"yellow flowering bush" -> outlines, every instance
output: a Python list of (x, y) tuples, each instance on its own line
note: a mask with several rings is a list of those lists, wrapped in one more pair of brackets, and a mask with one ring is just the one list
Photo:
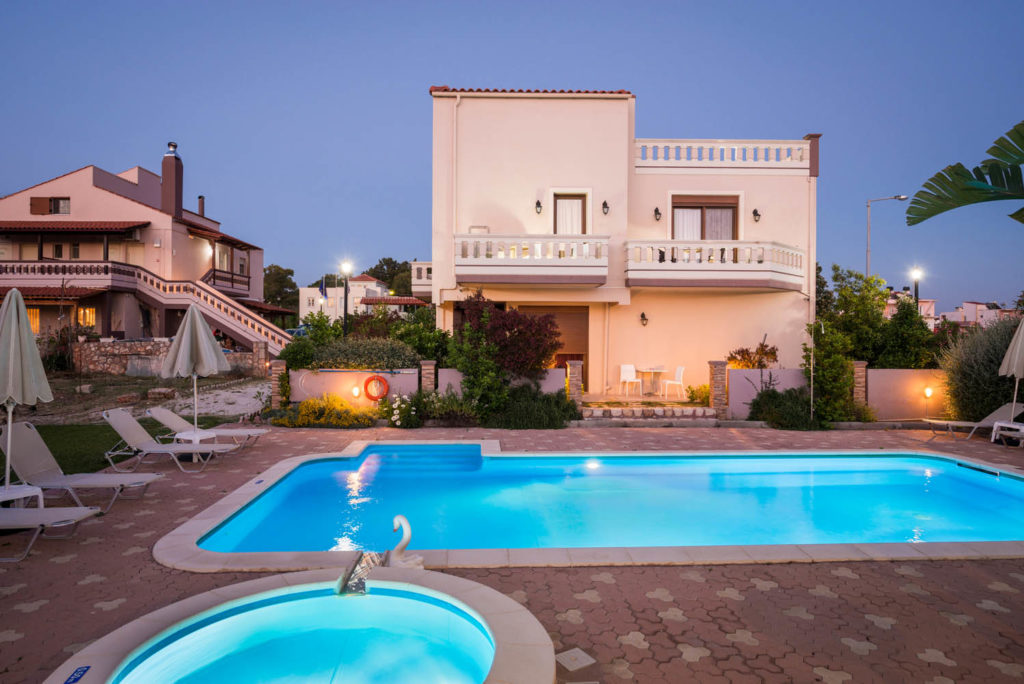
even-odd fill
[(374, 408), (354, 408), (338, 395), (326, 394), (321, 397), (304, 400), (296, 406), (286, 409), (269, 421), (274, 425), (285, 427), (359, 428), (373, 427), (379, 411)]

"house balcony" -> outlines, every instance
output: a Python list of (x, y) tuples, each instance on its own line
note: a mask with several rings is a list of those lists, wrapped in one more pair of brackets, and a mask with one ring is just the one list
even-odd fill
[(430, 301), (432, 294), (432, 262), (423, 262), (415, 261), (410, 264), (411, 268), (411, 290), (413, 296), (422, 299), (426, 301)]
[(814, 160), (813, 140), (738, 140), (636, 139), (634, 147), (634, 165), (637, 170), (648, 173), (669, 172), (673, 169), (709, 168), (813, 171)]
[(626, 242), (626, 274), (628, 287), (690, 287), (735, 288), (801, 291), (805, 283), (806, 267), (804, 250), (774, 242), (718, 241), (643, 240)]
[(587, 235), (533, 235), (457, 234), (455, 238), (455, 269), (456, 281), (461, 284), (555, 284), (581, 286), (596, 286), (606, 283), (608, 271), (608, 237)]
[(218, 269), (211, 269), (200, 279), (219, 291), (232, 296), (240, 296), (245, 297), (250, 295), (250, 276), (241, 274), (237, 274), (230, 271)]

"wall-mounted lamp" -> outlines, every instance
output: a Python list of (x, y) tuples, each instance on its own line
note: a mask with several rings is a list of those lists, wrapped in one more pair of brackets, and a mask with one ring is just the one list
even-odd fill
[(540, 200), (537, 200), (535, 206), (535, 210), (537, 214), (541, 214), (542, 212), (542, 205)]
[(755, 222), (759, 222), (761, 218), (761, 214), (756, 207), (753, 211), (753, 217)]
[(360, 395), (360, 389), (358, 385), (352, 387), (352, 393), (353, 397), (358, 398)]
[(602, 204), (602, 210), (603, 214), (607, 215), (609, 213), (610, 209), (609, 205), (608, 205), (607, 201), (603, 201)]
[(643, 311), (640, 316), (640, 321), (641, 325), (646, 327), (647, 326), (649, 322), (649, 318), (645, 316), (647, 315)]
[(162, 243), (160, 239), (156, 239), (153, 246), (158, 249), (162, 247)]
[(656, 221), (660, 221), (662, 216), (662, 215), (659, 208), (655, 206), (654, 212), (654, 216)]

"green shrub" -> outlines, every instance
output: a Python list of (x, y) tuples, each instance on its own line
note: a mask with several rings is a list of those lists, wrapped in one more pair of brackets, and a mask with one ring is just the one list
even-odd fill
[(932, 356), (933, 335), (920, 313), (917, 305), (910, 297), (903, 297), (898, 301), (896, 311), (890, 320), (883, 327), (881, 339), (881, 349), (874, 367), (881, 368), (914, 369), (925, 368)]
[(574, 401), (568, 399), (563, 391), (546, 394), (531, 384), (516, 386), (509, 391), (508, 400), (503, 410), (488, 416), (483, 422), (484, 427), (502, 429), (558, 429), (566, 427), (569, 421), (577, 420), (581, 417)]
[(381, 338), (350, 339), (338, 339), (315, 348), (308, 369), (370, 369), (391, 370), (403, 368), (413, 368), (419, 365), (420, 357), (407, 345), (397, 340)]
[(688, 401), (702, 406), (710, 406), (710, 384), (702, 384), (704, 385), (692, 386), (687, 386), (686, 391)]
[[(853, 374), (853, 362), (850, 357), (852, 343), (847, 335), (836, 328), (832, 323), (826, 322), (822, 331), (822, 324), (812, 324), (807, 327), (814, 340), (813, 357), (813, 377), (815, 416), (822, 421), (829, 422), (848, 421), (854, 418), (854, 410), (852, 394), (854, 381)], [(811, 378), (811, 347), (803, 344), (805, 377)]]
[(867, 403), (853, 402), (851, 419), (854, 421), (867, 423), (876, 421), (876, 416), (874, 411)]
[[(1014, 378), (999, 376), (998, 371), (1000, 365), (1020, 320), (1019, 318), (1007, 318), (996, 321), (985, 327), (960, 334), (940, 356), (940, 367), (947, 372), (946, 391), (947, 401), (950, 412), (955, 419), (974, 421), (981, 419), (1013, 398)], [(1022, 396), (1018, 396), (1018, 401), (1022, 401)]]
[(271, 424), (284, 427), (349, 428), (358, 428), (371, 427), (375, 424), (378, 413), (378, 409), (354, 408), (337, 395), (325, 395), (318, 398), (307, 399), (297, 405), (280, 410), (268, 412)]
[(750, 403), (749, 420), (765, 421), (770, 427), (778, 429), (809, 430), (821, 428), (821, 422), (816, 415), (813, 421), (810, 415), (810, 396), (807, 387), (791, 388), (781, 392), (774, 389), (767, 389), (758, 393)]
[(437, 361), (437, 367), (446, 367), (448, 360), (448, 348), (450, 335), (447, 331), (437, 328), (432, 320), (428, 322), (422, 322), (418, 317), (412, 320), (399, 322), (392, 327), (390, 333), (391, 337), (406, 344), (416, 352), (421, 358)]
[(278, 378), (279, 391), (281, 400), (283, 406), (287, 406), (290, 402), (290, 380), (289, 371), (286, 369)]
[(508, 399), (509, 388), (506, 376), (496, 359), (497, 347), (488, 341), (485, 330), (491, 314), (490, 310), (484, 310), (481, 315), (482, 327), (476, 327), (467, 322), (460, 334), (451, 338), (449, 348), (449, 360), (463, 374), (462, 387), (462, 396), (475, 405), (481, 418), (488, 416), (503, 409)]
[(450, 390), (444, 393), (432, 393), (425, 396), (423, 404), (426, 418), (440, 421), (448, 426), (465, 427), (478, 425), (478, 419), (477, 408), (475, 402), (461, 396)]
[(293, 370), (309, 368), (315, 355), (316, 347), (310, 338), (306, 336), (292, 338), (291, 342), (282, 349), (279, 355), (279, 359), (286, 361), (287, 368)]

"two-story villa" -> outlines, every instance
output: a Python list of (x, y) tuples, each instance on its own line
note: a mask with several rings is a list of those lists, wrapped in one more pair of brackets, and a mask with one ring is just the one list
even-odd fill
[[(387, 284), (365, 273), (349, 278), (348, 307), (348, 314), (360, 314), (371, 313), (379, 306), (396, 313), (408, 313), (417, 308), (426, 306), (426, 302), (414, 297), (391, 295)], [(344, 286), (326, 287), (323, 292), (317, 287), (300, 287), (299, 308), (300, 320), (312, 313), (322, 312), (332, 320), (342, 319), (345, 309)]]
[(644, 368), (686, 366), (686, 384), (707, 383), (707, 361), (723, 359), (734, 347), (754, 347), (767, 332), (769, 344), (778, 345), (782, 366), (798, 366), (807, 323), (814, 319), (816, 200), (819, 134), (796, 140), (728, 140), (636, 139), (634, 95), (627, 91), (521, 91), (469, 90), (438, 86), (429, 89), (433, 100), (433, 204), (432, 263), (416, 264), (427, 270), (439, 324), (450, 330), (460, 324), (460, 301), (479, 288), (490, 299), (529, 312), (555, 314), (564, 346), (558, 360), (583, 359), (586, 391), (617, 390), (623, 364)]
[(37, 334), (59, 330), (70, 323), (118, 338), (160, 337), (174, 335), (187, 307), (196, 302), (209, 322), (244, 346), (266, 341), (269, 353), (275, 356), (290, 337), (260, 315), (280, 310), (263, 302), (263, 249), (221, 231), (218, 222), (205, 215), (203, 195), (199, 197), (197, 212), (182, 208), (183, 164), (171, 142), (159, 175), (138, 166), (116, 175), (91, 165), (0, 198), (0, 295), (15, 287), (23, 293), (33, 328)]

